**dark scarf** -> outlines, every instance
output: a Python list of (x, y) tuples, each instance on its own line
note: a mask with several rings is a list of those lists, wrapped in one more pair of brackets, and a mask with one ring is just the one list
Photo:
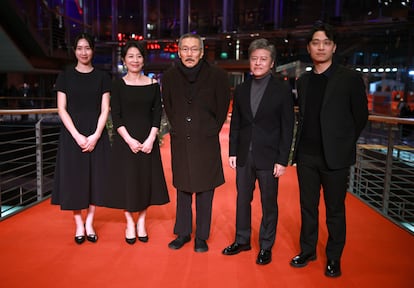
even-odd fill
[(204, 60), (202, 58), (197, 65), (191, 68), (186, 67), (180, 60), (177, 64), (178, 71), (179, 70), (187, 80), (188, 82), (192, 83), (196, 82), (200, 71), (203, 65)]

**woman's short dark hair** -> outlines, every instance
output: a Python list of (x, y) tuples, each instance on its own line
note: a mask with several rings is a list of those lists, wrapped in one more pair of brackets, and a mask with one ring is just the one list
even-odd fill
[(124, 59), (126, 55), (128, 50), (132, 47), (133, 47), (137, 48), (145, 60), (147, 53), (146, 44), (144, 41), (128, 40), (122, 48), (121, 53), (121, 58)]
[(79, 41), (79, 40), (84, 39), (87, 41), (91, 49), (94, 50), (95, 46), (95, 44), (94, 37), (91, 35), (87, 33), (81, 33), (75, 38), (74, 43), (73, 49), (76, 49), (77, 45)]
[(276, 49), (274, 45), (270, 43), (267, 39), (261, 38), (259, 39), (257, 39), (251, 42), (248, 49), (248, 53), (249, 59), (252, 52), (258, 49), (264, 49), (270, 52), (272, 60), (275, 61), (276, 57)]
[(332, 41), (336, 44), (336, 33), (334, 27), (329, 24), (325, 23), (322, 21), (316, 21), (313, 26), (307, 37), (307, 43), (309, 43), (312, 41), (313, 37), (313, 36), (316, 32), (321, 31), (325, 32), (326, 35), (328, 39)]

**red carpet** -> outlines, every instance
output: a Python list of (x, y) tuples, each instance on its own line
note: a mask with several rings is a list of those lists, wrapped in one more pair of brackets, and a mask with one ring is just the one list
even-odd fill
[(82, 245), (74, 244), (74, 225), (71, 212), (62, 212), (48, 200), (19, 214), (0, 222), (0, 287), (215, 287), (383, 287), (413, 287), (414, 237), (377, 213), (349, 193), (347, 200), (348, 236), (342, 262), (343, 277), (331, 279), (324, 276), (325, 259), (324, 250), (327, 234), (324, 222), (324, 207), (321, 207), (320, 235), (317, 260), (300, 269), (290, 267), (289, 260), (299, 251), (298, 241), (300, 225), (298, 190), (295, 167), (290, 167), (280, 181), (279, 202), (280, 211), (276, 242), (273, 251), (273, 262), (265, 267), (255, 264), (258, 248), (258, 232), (261, 212), (258, 192), (253, 202), (252, 239), (252, 250), (233, 256), (222, 256), (221, 250), (234, 240), (235, 226), (235, 173), (228, 166), (227, 162), (228, 122), (223, 129), (221, 136), (226, 180), (226, 184), (217, 189), (214, 200), (211, 236), (208, 242), (210, 249), (208, 253), (194, 253), (192, 241), (178, 251), (168, 249), (167, 244), (174, 238), (173, 231), (175, 212), (175, 191), (171, 185), (169, 137), (165, 137), (162, 152), (164, 165), (172, 203), (150, 208), (147, 215), (147, 228), (150, 238), (148, 243), (137, 242), (133, 247), (124, 242), (125, 223), (122, 211), (104, 208), (97, 208), (95, 227), (100, 238), (96, 244), (87, 242)]

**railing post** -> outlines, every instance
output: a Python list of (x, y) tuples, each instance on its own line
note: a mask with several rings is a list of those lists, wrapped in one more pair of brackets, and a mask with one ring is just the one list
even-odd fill
[(389, 126), (388, 127), (388, 142), (386, 158), (385, 177), (384, 181), (383, 200), (383, 214), (388, 215), (389, 204), (390, 190), (392, 171), (393, 151), (394, 141), (394, 137), (393, 130), (392, 128), (393, 124), (389, 123), (385, 125)]
[(363, 159), (361, 150), (360, 149), (357, 144), (356, 159), (356, 160), (355, 164), (350, 167), (349, 178), (348, 191), (360, 197), (361, 195), (360, 191), (361, 185), (361, 168)]
[(42, 200), (43, 192), (43, 155), (42, 150), (43, 152), (42, 143), (42, 124), (41, 126), (42, 116), (38, 122), (37, 122), (35, 126), (36, 150), (36, 173), (37, 195), (37, 199), (38, 201)]
[(352, 165), (350, 168), (349, 177), (348, 190), (349, 192), (353, 192), (355, 187), (355, 183), (354, 185), (355, 179), (355, 165)]

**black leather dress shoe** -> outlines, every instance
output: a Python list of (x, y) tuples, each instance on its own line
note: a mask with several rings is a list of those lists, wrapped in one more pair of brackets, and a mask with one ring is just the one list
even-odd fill
[(145, 242), (144, 243), (148, 242), (149, 238), (147, 234), (146, 236), (138, 236), (138, 240), (141, 242)]
[(85, 242), (85, 236), (83, 235), (81, 236), (75, 236), (74, 239), (77, 244), (81, 244)]
[(87, 235), (86, 239), (90, 242), (94, 243), (98, 241), (98, 236), (95, 234), (91, 234)]
[(298, 268), (305, 267), (308, 263), (310, 261), (316, 260), (316, 255), (314, 254), (305, 254), (301, 253), (293, 258), (292, 259), (290, 263), (291, 266)]
[(206, 242), (207, 241), (202, 239), (196, 238), (195, 239), (195, 246), (194, 248), (195, 252), (207, 252), (208, 250), (208, 246)]
[(251, 248), (250, 244), (240, 244), (236, 242), (234, 242), (223, 250), (222, 253), (222, 254), (227, 255), (234, 255), (239, 253), (243, 251), (247, 251), (252, 249)]
[(178, 236), (175, 240), (171, 241), (168, 245), (169, 248), (174, 249), (180, 249), (183, 245), (191, 240), (190, 234), (186, 236)]
[(256, 263), (260, 265), (265, 265), (270, 263), (272, 259), (272, 254), (271, 250), (261, 249), (257, 257)]
[(337, 277), (341, 276), (340, 260), (329, 260), (329, 258), (326, 266), (325, 275), (329, 277)]

